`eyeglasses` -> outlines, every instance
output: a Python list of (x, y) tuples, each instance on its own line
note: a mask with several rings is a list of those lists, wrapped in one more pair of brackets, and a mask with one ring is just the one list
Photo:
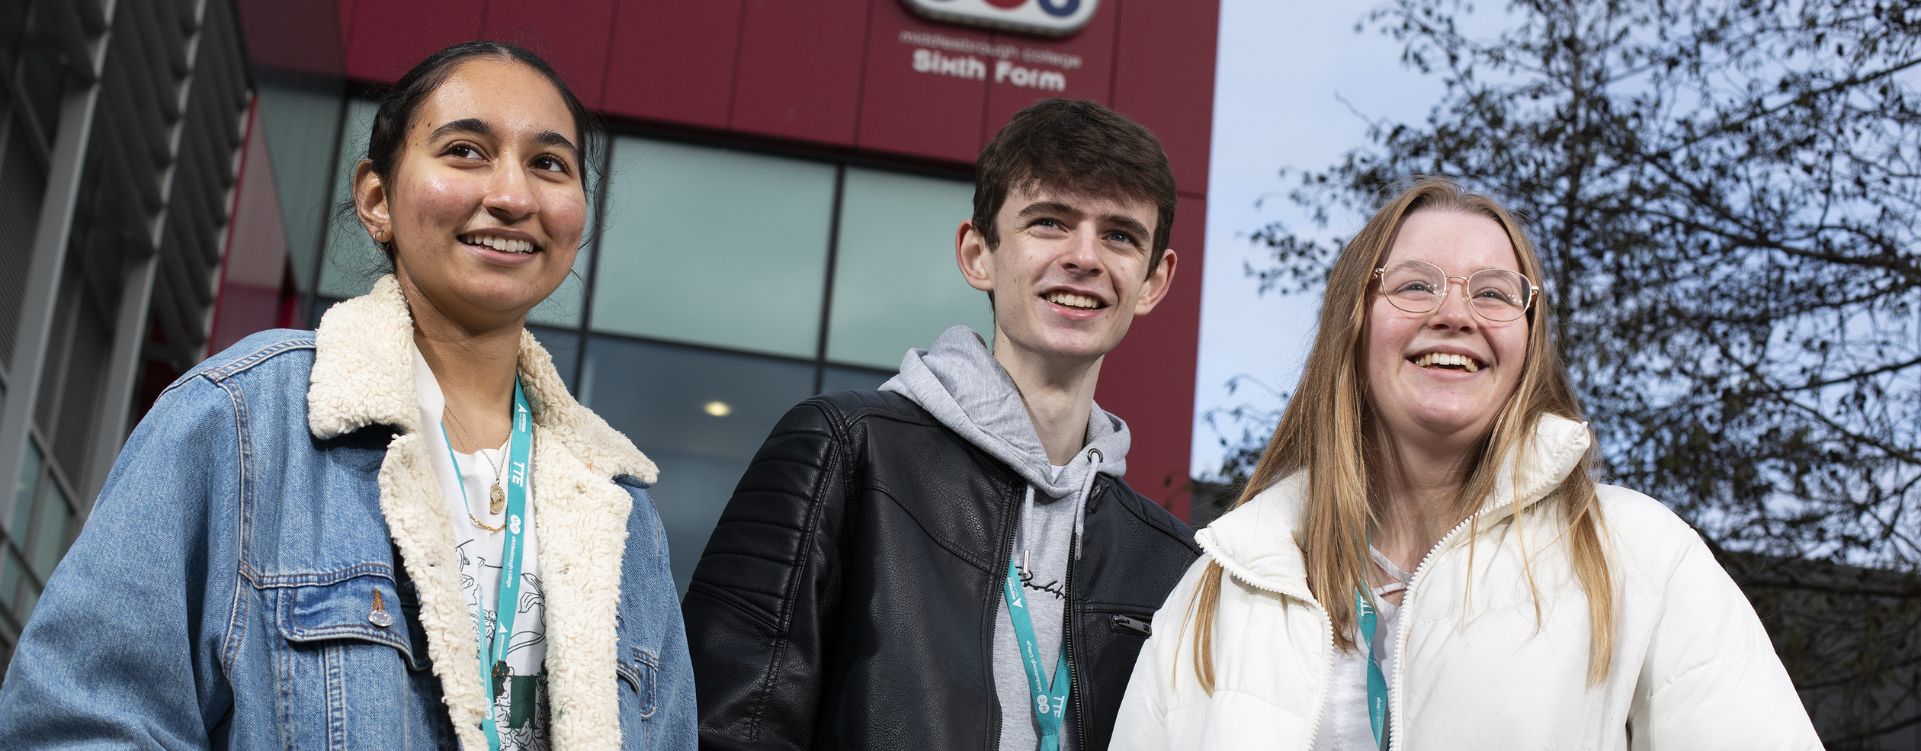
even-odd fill
[(1374, 270), (1373, 278), (1379, 280), (1381, 292), (1394, 307), (1410, 313), (1423, 314), (1437, 310), (1447, 296), (1452, 281), (1459, 280), (1467, 293), (1469, 306), (1477, 315), (1491, 322), (1508, 322), (1522, 318), (1541, 289), (1517, 272), (1500, 269), (1483, 269), (1465, 277), (1446, 275), (1442, 269), (1425, 261), (1407, 260)]

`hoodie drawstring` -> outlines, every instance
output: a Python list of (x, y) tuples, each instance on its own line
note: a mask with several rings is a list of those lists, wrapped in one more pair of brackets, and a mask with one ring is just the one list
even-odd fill
[(1074, 516), (1074, 559), (1078, 561), (1082, 555), (1082, 539), (1084, 530), (1085, 508), (1092, 485), (1099, 472), (1103, 457), (1099, 450), (1089, 448), (1088, 455), (1090, 464), (1075, 499)]
[(1027, 543), (1027, 536), (1029, 525), (1028, 521), (1031, 517), (1035, 501), (1035, 487), (1029, 483), (1026, 487), (1018, 529), (1018, 534), (1022, 557), (1020, 568), (1024, 571), (1031, 571), (1031, 550)]
[[(1087, 450), (1090, 465), (1073, 499), (1073, 555), (1075, 560), (1081, 560), (1086, 505), (1091, 489), (1102, 463), (1103, 456), (1099, 449), (1091, 448)], [(1023, 559), (1021, 566), (1022, 570), (1029, 570), (1030, 557), (1026, 536), (1035, 501), (1035, 487), (1028, 483), (1024, 496), (1018, 532), (1019, 542)]]

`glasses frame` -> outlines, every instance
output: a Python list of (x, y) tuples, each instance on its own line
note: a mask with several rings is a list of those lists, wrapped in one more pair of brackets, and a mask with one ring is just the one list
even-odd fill
[[(1410, 259), (1401, 263), (1421, 263), (1439, 271), (1443, 281), (1433, 307), (1424, 311), (1409, 310), (1396, 303), (1394, 296), (1383, 288), (1386, 266), (1376, 267), (1370, 277), (1371, 283), (1375, 283), (1380, 293), (1396, 309), (1410, 314), (1425, 315), (1439, 310), (1451, 292), (1454, 281), (1458, 280), (1465, 294), (1472, 289), (1470, 282), (1474, 275), (1490, 271), (1508, 271), (1504, 269), (1480, 269), (1466, 276), (1449, 275), (1443, 270), (1431, 263)], [(1542, 294), (1541, 288), (1525, 275), (1518, 272), (1513, 272), (1527, 283), (1527, 298), (1522, 302), (1520, 315), (1511, 319), (1501, 320), (1487, 317), (1470, 300), (1466, 307), (1477, 317), (1487, 322), (1504, 324), (1526, 319), (1536, 301)]]

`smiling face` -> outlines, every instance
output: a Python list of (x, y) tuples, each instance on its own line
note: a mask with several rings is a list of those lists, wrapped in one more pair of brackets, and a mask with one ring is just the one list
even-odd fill
[(1144, 200), (1120, 200), (1052, 192), (1042, 185), (1011, 189), (996, 216), (999, 245), (989, 249), (984, 236), (970, 223), (963, 223), (957, 236), (957, 259), (970, 286), (993, 294), (995, 326), (994, 355), (1007, 369), (1050, 371), (1094, 364), (1121, 342), (1135, 316), (1149, 313), (1166, 294), (1174, 273), (1176, 254), (1168, 250), (1152, 271), (1148, 269), (1157, 213), (1154, 203)]
[[(1396, 440), (1443, 446), (1464, 445), (1487, 435), (1498, 412), (1516, 390), (1528, 352), (1529, 320), (1525, 317), (1505, 323), (1490, 322), (1473, 312), (1459, 281), (1454, 280), (1439, 309), (1421, 315), (1394, 307), (1376, 288), (1370, 296), (1363, 350), (1368, 400), (1382, 427)], [(1408, 259), (1431, 263), (1451, 277), (1466, 277), (1486, 268), (1520, 271), (1513, 246), (1501, 224), (1490, 217), (1453, 210), (1423, 210), (1407, 215), (1379, 267), (1387, 267)]]
[(356, 173), (356, 202), (362, 221), (377, 241), (392, 241), (396, 274), (411, 304), (428, 306), (441, 316), (470, 330), (520, 324), (529, 310), (555, 290), (571, 269), (585, 225), (586, 207), (577, 129), (572, 114), (556, 88), (536, 70), (509, 59), (485, 55), (459, 63), (413, 112), (390, 179), (385, 181), (363, 161)]

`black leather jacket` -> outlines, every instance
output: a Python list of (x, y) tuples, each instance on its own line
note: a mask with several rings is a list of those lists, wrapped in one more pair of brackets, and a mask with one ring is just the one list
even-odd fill
[[(755, 456), (710, 539), (682, 604), (695, 674), (703, 748), (996, 749), (1001, 716), (991, 662), (995, 619), (1005, 617), (1000, 593), (1025, 487), (1015, 472), (965, 441), (903, 395), (862, 390), (810, 398), (786, 414)], [(1189, 528), (1123, 483), (1101, 474), (1087, 501), (1082, 558), (1068, 563), (1067, 634), (1076, 749), (1106, 749), (1122, 695), (1154, 612), (1198, 553)]]

